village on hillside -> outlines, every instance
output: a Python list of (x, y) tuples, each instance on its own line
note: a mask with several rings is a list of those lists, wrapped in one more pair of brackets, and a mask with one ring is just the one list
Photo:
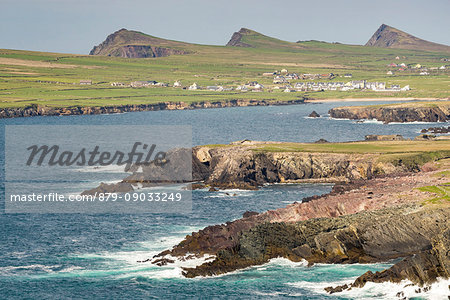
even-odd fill
[[(347, 73), (342, 75), (330, 73), (320, 74), (314, 74), (308, 73), (300, 74), (289, 72), (286, 68), (279, 71), (261, 73), (263, 77), (273, 77), (272, 85), (264, 85), (255, 80), (240, 85), (234, 86), (213, 85), (209, 86), (201, 86), (194, 82), (184, 86), (181, 81), (177, 80), (171, 86), (169, 83), (159, 82), (154, 80), (140, 81), (134, 81), (127, 84), (120, 82), (112, 82), (110, 86), (117, 87), (146, 88), (147, 87), (173, 87), (191, 91), (202, 90), (221, 92), (225, 91), (252, 92), (256, 92), (282, 90), (283, 92), (332, 91), (369, 90), (379, 92), (395, 92), (408, 91), (411, 89), (409, 85), (401, 86), (397, 84), (393, 84), (389, 86), (384, 82), (361, 80), (339, 81), (334, 81), (337, 77), (344, 78), (352, 78), (353, 74)], [(441, 72), (448, 69), (449, 65), (443, 65), (440, 67), (427, 67), (417, 64), (393, 63), (387, 65), (388, 70), (386, 75), (395, 75), (395, 72), (407, 72), (416, 73), (419, 75), (430, 75), (430, 72)], [(91, 80), (81, 80), (79, 85), (93, 85)], [(394, 60), (400, 60), (399, 55)]]

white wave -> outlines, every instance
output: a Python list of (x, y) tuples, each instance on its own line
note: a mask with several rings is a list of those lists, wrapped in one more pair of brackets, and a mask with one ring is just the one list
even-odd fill
[(302, 261), (298, 262), (294, 262), (288, 259), (280, 257), (276, 258), (274, 258), (269, 260), (269, 261), (266, 265), (271, 266), (269, 265), (274, 265), (288, 267), (298, 267), (300, 266), (305, 267), (309, 264), (308, 263), (307, 261), (303, 259)]
[(35, 264), (31, 264), (33, 265), (15, 266), (10, 266), (0, 267), (0, 273), (10, 273), (11, 271), (26, 270), (35, 270), (47, 272), (53, 272), (54, 269), (60, 267), (60, 265), (49, 265)]
[(437, 124), (435, 125), (441, 124), (445, 124), (449, 122), (425, 122), (416, 121), (412, 122), (391, 122), (386, 125), (414, 125), (421, 124), (430, 125)]
[(329, 120), (344, 121), (357, 121), (357, 120), (345, 118), (338, 118), (328, 117)]
[(253, 195), (256, 191), (247, 190), (235, 189), (227, 189), (223, 190), (220, 190), (215, 192), (211, 192), (211, 195), (207, 196), (207, 198), (220, 198), (239, 197), (248, 197)]
[(77, 168), (73, 170), (76, 172), (80, 172), (95, 173), (93, 172), (100, 173), (132, 173), (130, 172), (125, 172), (125, 166), (123, 165), (121, 166), (113, 164), (112, 165), (102, 166), (86, 166), (82, 168)]
[[(437, 282), (425, 288), (413, 284), (407, 280), (402, 281), (398, 283), (387, 282), (383, 283), (378, 283), (368, 282), (363, 288), (354, 288), (333, 295), (353, 299), (401, 299), (405, 298), (408, 299), (416, 297), (422, 297), (426, 299), (447, 299), (449, 292), (449, 288), (450, 280), (439, 279)], [(312, 291), (319, 294), (328, 295), (324, 288), (332, 286), (333, 287), (345, 284), (350, 284), (358, 277), (352, 277), (341, 281), (315, 282), (301, 281), (293, 283), (287, 283), (287, 285)]]
[(383, 121), (379, 121), (375, 119), (364, 119), (362, 120), (358, 120), (351, 123), (358, 124), (384, 124)]
[(317, 117), (312, 117), (306, 116), (302, 118), (307, 119), (323, 119), (324, 117), (323, 116)]

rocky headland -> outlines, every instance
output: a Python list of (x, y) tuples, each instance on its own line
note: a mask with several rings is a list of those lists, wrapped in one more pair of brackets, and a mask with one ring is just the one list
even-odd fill
[[(419, 170), (419, 163), (445, 156), (450, 155), (450, 151), (439, 151), (431, 155), (424, 153), (403, 154), (399, 157), (386, 156), (379, 152), (367, 153), (358, 153), (358, 148), (374, 145), (381, 140), (383, 143), (398, 142), (390, 139), (386, 141), (379, 136), (374, 142), (348, 143), (322, 143), (306, 144), (271, 142), (261, 142), (245, 140), (225, 145), (199, 146), (189, 149), (180, 149), (167, 152), (167, 158), (170, 164), (166, 169), (153, 165), (135, 165), (131, 168), (132, 174), (115, 184), (102, 184), (98, 187), (83, 193), (88, 194), (94, 194), (98, 192), (123, 192), (132, 191), (134, 186), (150, 187), (155, 185), (154, 174), (159, 174), (159, 181), (170, 182), (170, 178), (174, 178), (172, 171), (177, 169), (178, 165), (183, 165), (186, 157), (192, 156), (192, 176), (193, 188), (232, 189), (256, 189), (266, 184), (310, 182), (325, 182), (338, 183), (369, 179), (376, 177), (415, 171)], [(329, 151), (328, 147), (354, 147), (356, 151)], [(189, 154), (179, 155), (187, 150)], [(403, 141), (406, 145), (410, 141)]]
[(437, 101), (432, 103), (414, 103), (392, 104), (386, 105), (338, 107), (330, 109), (329, 113), (332, 118), (359, 120), (365, 119), (370, 120), (375, 119), (384, 123), (401, 122), (445, 122), (450, 120), (450, 101)]
[[(307, 260), (309, 264), (320, 263), (367, 263), (384, 262), (394, 259), (400, 260), (390, 268), (382, 272), (364, 274), (353, 283), (342, 286), (326, 288), (330, 293), (363, 286), (367, 281), (380, 282), (389, 281), (398, 282), (407, 279), (418, 285), (427, 285), (441, 278), (449, 278), (450, 271), (449, 232), (450, 206), (448, 200), (448, 170), (450, 166), (448, 153), (437, 162), (433, 162), (437, 157), (424, 164), (415, 164), (417, 168), (385, 161), (382, 166), (376, 164), (377, 160), (367, 154), (330, 154), (326, 157), (316, 153), (298, 153), (250, 151), (242, 151), (242, 145), (251, 141), (242, 141), (239, 152), (227, 156), (219, 154), (225, 149), (200, 147), (195, 149), (194, 155), (205, 167), (206, 182), (213, 182), (219, 178), (236, 182), (244, 178), (258, 182), (258, 178), (275, 180), (298, 178), (324, 178), (347, 179), (347, 183), (336, 184), (330, 194), (308, 198), (279, 209), (261, 213), (247, 211), (241, 219), (205, 228), (188, 236), (172, 249), (164, 251), (149, 260), (168, 263), (172, 260), (185, 256), (198, 257), (205, 255), (213, 255), (214, 259), (194, 268), (185, 268), (183, 275), (189, 277), (217, 275), (268, 262), (271, 258), (282, 257), (295, 261)], [(439, 194), (430, 186), (447, 192)], [(229, 145), (227, 151), (233, 151), (234, 145)], [(373, 170), (385, 170), (379, 174)], [(251, 165), (243, 164), (246, 159)], [(267, 168), (273, 165), (277, 168)]]
[(4, 108), (0, 109), (0, 118), (30, 117), (35, 116), (53, 116), (76, 115), (116, 114), (118, 113), (146, 111), (169, 110), (184, 110), (195, 109), (218, 108), (233, 107), (256, 106), (284, 105), (303, 104), (303, 99), (298, 100), (281, 101), (275, 100), (241, 100), (211, 101), (213, 102), (205, 101), (188, 103), (182, 102), (163, 102), (151, 104), (122, 105), (110, 106), (84, 106), (62, 107), (52, 107), (37, 105), (32, 105), (20, 108)]
[(127, 58), (147, 58), (164, 57), (172, 55), (182, 55), (189, 54), (189, 51), (185, 51), (186, 43), (167, 40), (148, 35), (137, 31), (128, 30), (123, 28), (109, 35), (103, 42), (98, 45), (93, 47), (89, 54), (92, 55), (102, 55)]

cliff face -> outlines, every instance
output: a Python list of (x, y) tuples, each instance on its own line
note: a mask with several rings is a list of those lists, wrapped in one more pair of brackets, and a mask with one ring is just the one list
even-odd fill
[(257, 106), (284, 105), (301, 104), (304, 100), (275, 101), (273, 100), (227, 100), (225, 101), (217, 101), (211, 102), (207, 101), (186, 103), (182, 102), (164, 102), (153, 104), (121, 105), (113, 106), (94, 106), (72, 107), (49, 107), (37, 105), (33, 105), (22, 108), (6, 108), (0, 109), (0, 118), (32, 117), (33, 116), (50, 116), (73, 115), (111, 114), (116, 113), (143, 111), (170, 110), (200, 109), (232, 107)]
[(253, 31), (250, 30), (245, 28), (241, 28), (238, 32), (233, 33), (232, 37), (226, 45), (226, 46), (243, 47), (253, 47), (252, 45), (242, 42), (242, 40), (243, 36)]
[(90, 51), (90, 55), (102, 55), (129, 58), (138, 58), (161, 57), (172, 55), (179, 55), (188, 54), (189, 52), (180, 48), (185, 48), (186, 44), (184, 43), (166, 40), (150, 36), (139, 32), (126, 30), (127, 29), (121, 29), (108, 36), (104, 42), (95, 47)]
[(334, 118), (340, 118), (356, 120), (359, 119), (375, 119), (384, 123), (399, 122), (444, 122), (450, 119), (450, 102), (433, 105), (410, 105), (412, 106), (404, 105), (379, 106), (347, 107), (339, 107), (329, 110), (330, 116)]
[(369, 46), (386, 48), (390, 48), (411, 49), (416, 50), (435, 51), (450, 52), (450, 46), (435, 43), (420, 39), (405, 32), (399, 30), (390, 26), (382, 24), (365, 45), (365, 46)]
[[(280, 183), (294, 181), (314, 181), (339, 182), (371, 178), (376, 175), (410, 171), (402, 166), (395, 166), (390, 163), (384, 163), (377, 161), (378, 155), (374, 154), (323, 153), (295, 152), (269, 152), (252, 149), (252, 142), (256, 146), (266, 144), (257, 142), (244, 141), (242, 145), (231, 145), (223, 147), (197, 147), (193, 149), (193, 154), (200, 162), (208, 167), (209, 175), (204, 179), (205, 183), (215, 187), (224, 188), (236, 188), (257, 187), (269, 183)], [(269, 147), (278, 144), (266, 143)]]
[[(421, 208), (417, 206), (404, 206), (400, 207), (362, 213), (335, 218), (312, 219), (292, 224), (286, 223), (264, 223), (256, 226), (243, 233), (235, 247), (219, 251), (215, 260), (195, 268), (186, 268), (184, 275), (190, 277), (216, 275), (252, 265), (266, 263), (270, 258), (284, 257), (294, 261), (305, 259), (310, 263), (362, 263), (386, 261), (393, 258), (408, 257), (402, 264), (398, 263), (396, 268), (403, 271), (392, 272), (391, 278), (400, 281), (399, 275), (404, 278), (415, 279), (404, 272), (414, 264), (407, 261), (413, 259), (417, 269), (429, 265), (429, 259), (442, 259), (439, 264), (432, 263), (436, 271), (423, 274), (417, 278), (417, 283), (431, 282), (442, 276), (448, 277), (450, 259), (441, 249), (437, 252), (429, 253), (434, 241), (438, 238), (444, 250), (449, 248), (448, 239), (439, 239), (442, 228), (448, 228), (447, 218), (450, 214), (450, 208)], [(412, 254), (419, 254), (425, 258), (417, 258)], [(409, 271), (412, 275), (417, 273)]]
[(240, 236), (245, 232), (261, 224), (284, 222), (293, 223), (315, 218), (330, 218), (358, 213), (364, 210), (375, 210), (392, 206), (398, 206), (423, 200), (424, 194), (415, 188), (432, 184), (442, 184), (446, 183), (447, 178), (437, 179), (430, 174), (420, 173), (412, 175), (396, 177), (376, 178), (369, 181), (363, 180), (348, 184), (334, 186), (333, 190), (330, 194), (304, 199), (299, 203), (294, 203), (284, 208), (249, 216), (224, 224), (211, 226), (187, 236), (182, 242), (171, 250), (162, 253), (162, 255), (171, 254), (175, 256), (185, 255), (189, 253), (206, 254), (215, 254), (225, 249), (235, 249), (239, 244)]
[[(374, 274), (367, 272), (350, 285), (326, 288), (331, 293), (341, 291), (348, 288), (362, 286), (368, 281), (379, 282), (388, 281), (399, 282), (407, 278), (417, 284), (421, 285), (433, 282), (439, 277), (448, 278), (450, 269), (449, 234), (450, 230), (449, 225), (450, 207), (445, 199), (433, 205), (423, 201), (435, 196), (422, 192), (419, 187), (432, 185), (443, 186), (449, 180), (444, 176), (436, 176), (443, 170), (437, 170), (430, 173), (420, 172), (406, 175), (375, 178), (368, 180), (360, 179), (348, 184), (335, 185), (332, 192), (326, 195), (308, 198), (279, 209), (262, 213), (245, 213), (243, 218), (223, 224), (211, 226), (187, 236), (183, 241), (170, 250), (164, 251), (149, 261), (157, 262), (168, 257), (178, 257), (188, 255), (200, 256), (206, 254), (214, 255), (216, 259), (194, 268), (184, 268), (184, 276), (189, 277), (217, 275), (268, 262), (271, 258), (282, 257), (295, 261), (307, 260), (310, 264), (317, 263), (367, 263), (382, 262), (395, 258), (404, 258), (389, 269)], [(216, 153), (205, 147), (199, 147), (195, 149), (195, 159), (207, 169), (219, 165), (233, 174), (234, 165), (240, 165), (244, 160), (222, 164)], [(277, 158), (287, 162), (293, 153), (267, 153), (261, 161)], [(205, 176), (210, 177), (225, 178), (221, 172), (206, 172)], [(241, 146), (241, 156), (253, 159), (243, 150)], [(234, 149), (231, 145), (227, 150), (231, 157)], [(296, 156), (295, 161), (301, 160), (301, 156)], [(246, 175), (245, 171), (237, 177)]]

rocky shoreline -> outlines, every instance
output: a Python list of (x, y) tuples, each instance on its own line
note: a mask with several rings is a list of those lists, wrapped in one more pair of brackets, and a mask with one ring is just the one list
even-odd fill
[(339, 107), (333, 108), (329, 110), (329, 113), (332, 118), (358, 120), (366, 119), (369, 120), (375, 119), (387, 123), (398, 122), (402, 123), (407, 122), (445, 122), (450, 120), (450, 101), (436, 101), (434, 105), (414, 103), (415, 104), (396, 104), (390, 105), (370, 106)]
[(53, 116), (76, 115), (87, 115), (108, 114), (112, 114), (130, 112), (148, 111), (169, 110), (181, 110), (200, 109), (215, 108), (234, 107), (257, 106), (286, 105), (303, 104), (305, 99), (300, 99), (298, 100), (279, 101), (277, 100), (237, 100), (215, 101), (211, 102), (207, 101), (187, 103), (183, 102), (163, 102), (152, 104), (123, 105), (111, 106), (85, 106), (63, 107), (50, 107), (37, 105), (33, 105), (22, 108), (6, 108), (0, 109), (0, 118), (30, 117), (35, 116)]
[(167, 159), (170, 163), (163, 168), (152, 165), (135, 165), (129, 170), (133, 173), (118, 183), (112, 184), (101, 184), (96, 188), (83, 192), (83, 194), (108, 193), (115, 192), (123, 193), (133, 191), (135, 186), (139, 185), (144, 188), (158, 185), (158, 182), (149, 180), (157, 175), (160, 181), (169, 182), (177, 176), (172, 173), (180, 166), (185, 165), (183, 162), (187, 157), (192, 156), (192, 189), (208, 188), (212, 190), (223, 189), (239, 189), (254, 190), (266, 184), (311, 182), (320, 183), (332, 183), (353, 182), (391, 174), (398, 174), (419, 170), (418, 165), (406, 159), (399, 161), (387, 161), (379, 160), (379, 153), (343, 153), (288, 151), (264, 151), (265, 147), (283, 147), (284, 143), (272, 142), (261, 142), (244, 140), (221, 146), (198, 146), (191, 149), (177, 149), (167, 153)]
[(421, 167), (422, 171), (387, 175), (377, 177), (352, 179), (350, 183), (336, 184), (330, 194), (308, 198), (279, 209), (262, 213), (246, 212), (243, 218), (223, 224), (211, 226), (187, 236), (183, 241), (172, 249), (164, 251), (147, 261), (168, 262), (178, 257), (212, 255), (214, 259), (194, 268), (184, 268), (183, 275), (187, 277), (208, 276), (222, 274), (252, 266), (264, 264), (273, 258), (282, 257), (295, 261), (307, 260), (309, 264), (320, 263), (366, 263), (385, 262), (392, 259), (401, 259), (386, 271), (374, 273), (368, 272), (359, 277), (355, 282), (341, 286), (326, 288), (328, 292), (332, 293), (363, 286), (367, 282), (399, 282), (406, 279), (418, 285), (423, 286), (434, 282), (439, 278), (450, 278), (450, 225), (448, 220), (450, 215), (450, 206), (445, 197), (437, 202), (435, 194), (419, 190), (425, 186), (448, 186), (448, 177), (441, 172), (449, 170), (448, 158), (437, 164), (430, 162)]

